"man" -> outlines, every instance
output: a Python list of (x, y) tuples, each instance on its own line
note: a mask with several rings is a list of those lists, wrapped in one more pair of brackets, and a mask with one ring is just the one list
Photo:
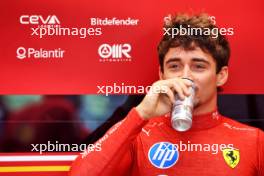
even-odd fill
[[(188, 175), (218, 175), (222, 176), (231, 175), (241, 175), (246, 176), (259, 175), (264, 175), (264, 133), (259, 129), (247, 126), (220, 115), (217, 110), (217, 92), (222, 85), (224, 85), (228, 77), (228, 62), (230, 54), (229, 44), (225, 37), (220, 34), (216, 37), (206, 33), (187, 35), (181, 35), (173, 36), (166, 32), (158, 47), (160, 65), (159, 72), (160, 80), (153, 84), (151, 88), (162, 91), (149, 91), (140, 104), (136, 107), (132, 109), (125, 119), (114, 126), (96, 143), (101, 145), (101, 151), (88, 151), (74, 162), (70, 172), (72, 176), (99, 175)], [(193, 115), (193, 120), (191, 129), (185, 132), (178, 132), (172, 128), (170, 120), (170, 112), (177, 96), (182, 100), (190, 95), (189, 88), (192, 84), (186, 79), (191, 79), (196, 85)], [(165, 24), (165, 29), (178, 29), (183, 27), (190, 28), (199, 28), (203, 30), (217, 28), (207, 15), (201, 14), (192, 16), (184, 15), (177, 15), (168, 19)]]

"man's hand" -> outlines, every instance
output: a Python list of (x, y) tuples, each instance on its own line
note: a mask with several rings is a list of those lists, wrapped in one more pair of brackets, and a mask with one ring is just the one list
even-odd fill
[(172, 78), (174, 79), (160, 80), (154, 83), (153, 84), (150, 90), (139, 105), (136, 108), (140, 116), (144, 119), (149, 119), (153, 117), (161, 116), (171, 111), (172, 105), (174, 104), (175, 100), (175, 95), (178, 94), (179, 98), (183, 100), (185, 97), (190, 95), (190, 93), (188, 89), (192, 84), (191, 82), (185, 79), (177, 78)]

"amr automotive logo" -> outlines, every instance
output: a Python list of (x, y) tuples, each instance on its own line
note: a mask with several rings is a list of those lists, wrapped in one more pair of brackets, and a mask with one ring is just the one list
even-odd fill
[(100, 57), (100, 62), (114, 62), (131, 61), (131, 57), (130, 53), (132, 48), (130, 44), (126, 43), (124, 44), (111, 44), (113, 45), (108, 44), (104, 44), (100, 45), (98, 49), (98, 53)]
[(63, 58), (64, 56), (65, 50), (63, 50), (60, 48), (55, 49), (51, 50), (44, 49), (42, 48), (38, 49), (32, 48), (27, 48), (20, 46), (22, 47), (18, 47), (16, 51), (16, 57), (21, 60), (25, 59), (26, 58), (44, 59), (55, 58)]
[(179, 157), (179, 153), (177, 148), (174, 144), (167, 142), (158, 142), (160, 143), (156, 143), (150, 147), (148, 154), (148, 158), (152, 165), (160, 169), (166, 169), (172, 167), (177, 162)]

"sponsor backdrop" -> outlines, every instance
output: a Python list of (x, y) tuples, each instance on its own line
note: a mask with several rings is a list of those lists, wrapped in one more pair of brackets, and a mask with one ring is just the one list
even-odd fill
[(230, 79), (224, 90), (224, 93), (243, 94), (260, 94), (264, 92), (263, 62), (262, 58), (263, 44), (262, 30), (264, 26), (261, 22), (263, 17), (263, 0), (253, 0), (248, 3), (203, 0), (199, 1), (191, 0), (186, 2), (182, 0), (164, 1), (123, 1), (119, 0), (109, 1), (86, 1), (82, 0), (74, 1), (36, 1), (28, 0), (18, 1), (10, 0), (1, 2), (1, 55), (0, 94), (93, 94), (98, 92), (98, 86), (118, 84), (148, 86), (158, 78), (158, 69), (157, 45), (164, 32), (162, 28), (164, 17), (171, 13), (178, 12), (206, 12), (215, 19), (217, 25), (222, 28), (232, 29), (234, 35), (227, 35), (231, 44)]

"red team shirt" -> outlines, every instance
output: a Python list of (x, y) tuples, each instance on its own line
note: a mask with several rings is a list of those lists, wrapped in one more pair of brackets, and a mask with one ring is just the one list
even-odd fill
[(118, 123), (109, 130), (101, 139), (96, 142), (101, 145), (101, 151), (92, 151), (88, 152), (84, 155), (79, 156), (73, 164), (70, 173), (71, 176), (93, 176), (101, 175), (105, 176), (120, 175), (166, 176), (178, 176), (182, 175), (186, 176), (203, 175), (232, 176), (264, 176), (264, 133), (259, 129), (245, 125), (222, 116), (216, 111), (206, 114), (193, 117), (193, 121), (192, 128), (186, 132), (177, 132), (172, 128), (169, 115), (153, 118), (149, 120), (143, 120), (139, 115), (135, 109), (132, 109), (124, 120)]

